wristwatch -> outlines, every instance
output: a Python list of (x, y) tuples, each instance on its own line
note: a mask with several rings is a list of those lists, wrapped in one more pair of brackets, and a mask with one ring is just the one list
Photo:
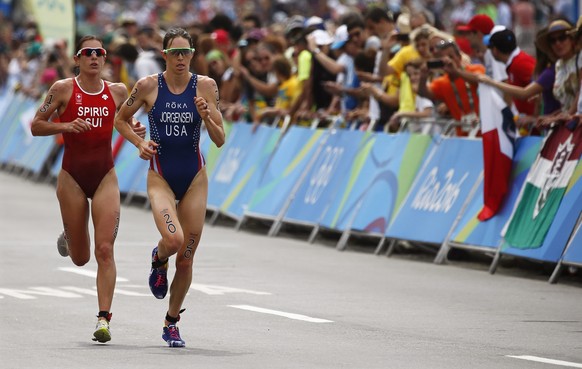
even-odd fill
[(312, 50), (312, 54), (318, 54), (322, 51), (317, 47), (316, 48)]

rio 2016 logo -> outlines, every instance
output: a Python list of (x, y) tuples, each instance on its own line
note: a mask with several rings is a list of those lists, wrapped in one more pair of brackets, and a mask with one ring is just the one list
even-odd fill
[(322, 156), (318, 169), (315, 170), (309, 181), (309, 186), (304, 197), (304, 201), (306, 204), (313, 205), (318, 201), (322, 193), (327, 186), (332, 175), (340, 159), (342, 158), (344, 151), (344, 147), (332, 147), (328, 146), (325, 149), (321, 156)]
[(452, 208), (460, 193), (462, 184), (469, 177), (467, 172), (455, 183), (453, 179), (455, 172), (452, 168), (444, 175), (444, 183), (439, 180), (438, 176), (438, 168), (434, 167), (429, 173), (422, 184), (412, 202), (411, 207), (416, 210), (421, 210), (433, 212), (442, 212), (446, 213)]

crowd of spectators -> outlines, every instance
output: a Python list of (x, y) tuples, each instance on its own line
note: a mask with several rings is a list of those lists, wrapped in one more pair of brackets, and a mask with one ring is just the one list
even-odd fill
[[(166, 28), (182, 26), (194, 37), (196, 49), (190, 70), (212, 77), (219, 86), (221, 111), (227, 120), (275, 124), (286, 120), (292, 124), (311, 125), (315, 122), (324, 123), (340, 115), (346, 125), (354, 128), (392, 132), (403, 129), (433, 133), (445, 131), (458, 135), (469, 135), (478, 132), (479, 100), (477, 89), (479, 82), (495, 85), (514, 108), (523, 133), (537, 133), (534, 123), (549, 119), (570, 119), (577, 111), (579, 93), (578, 28), (566, 1), (475, 1), (467, 0), (387, 1), (383, 4), (354, 1), (295, 2), (312, 12), (295, 16), (286, 2), (244, 1), (196, 2), (143, 1), (76, 2), (78, 37), (91, 32), (102, 38), (108, 53), (105, 80), (125, 83), (129, 90), (140, 77), (164, 71), (161, 42)], [(0, 85), (38, 99), (55, 80), (75, 76), (74, 63), (62, 40), (44, 40), (36, 22), (30, 19), (16, 22), (0, 14)]]

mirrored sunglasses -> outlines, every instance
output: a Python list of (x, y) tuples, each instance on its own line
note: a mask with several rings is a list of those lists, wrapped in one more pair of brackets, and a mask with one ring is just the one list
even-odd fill
[(188, 56), (192, 55), (195, 50), (194, 48), (171, 48), (167, 49), (164, 49), (161, 51), (167, 55), (177, 56), (179, 55), (184, 56)]
[(96, 57), (106, 56), (106, 50), (102, 48), (91, 48), (87, 47), (79, 50), (78, 51), (76, 55), (77, 57), (82, 56), (80, 55), (89, 57), (95, 54)]

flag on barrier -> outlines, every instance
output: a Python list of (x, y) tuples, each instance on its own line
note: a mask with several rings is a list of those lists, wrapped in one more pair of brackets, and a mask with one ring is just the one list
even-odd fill
[(569, 125), (561, 125), (553, 129), (546, 139), (541, 150), (528, 175), (514, 211), (506, 227), (505, 240), (508, 245), (515, 248), (528, 249), (541, 247), (558, 209), (565, 192), (582, 152), (582, 125), (574, 123)]
[(479, 95), (480, 115), (483, 149), (484, 171), (484, 206), (478, 216), (479, 221), (484, 221), (494, 216), (500, 209), (509, 187), (514, 149), (514, 142), (516, 138), (516, 129), (511, 109), (499, 95), (493, 87), (483, 84), (479, 84)]

